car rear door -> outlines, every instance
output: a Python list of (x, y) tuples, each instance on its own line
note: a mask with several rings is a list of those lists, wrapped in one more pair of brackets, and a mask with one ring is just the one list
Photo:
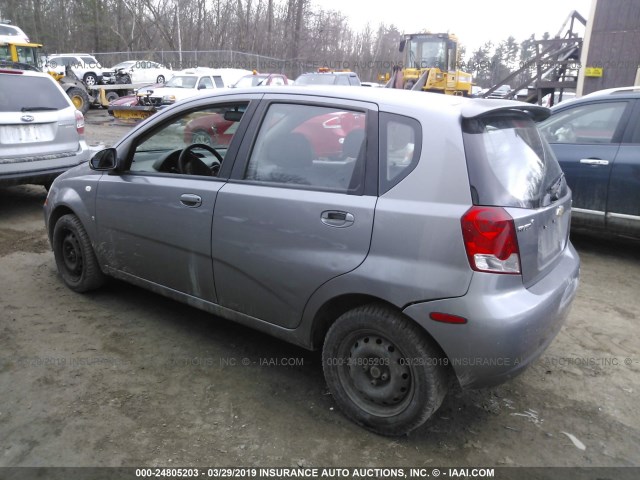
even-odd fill
[[(304, 306), (315, 290), (329, 280), (354, 269), (364, 261), (370, 246), (376, 200), (377, 150), (377, 109), (375, 105), (343, 100), (339, 104), (323, 98), (306, 97), (305, 102), (294, 95), (266, 95), (249, 128), (252, 134), (246, 136), (235, 163), (232, 178), (220, 189), (214, 214), (212, 252), (218, 302), (223, 306), (286, 328), (294, 328), (299, 324)], [(317, 152), (322, 149), (319, 139), (326, 143), (325, 130), (330, 130), (337, 145), (345, 145), (345, 149), (334, 158), (324, 158)]]
[(640, 236), (640, 104), (639, 100), (635, 100), (632, 112), (627, 123), (628, 127), (625, 132), (611, 171), (606, 210), (606, 223), (607, 229), (618, 233)]
[(631, 108), (631, 102), (627, 100), (613, 100), (607, 99), (584, 103), (577, 103), (559, 109), (547, 120), (541, 124), (541, 129), (551, 146), (565, 174), (573, 195), (573, 210), (576, 223), (604, 228), (610, 177)]

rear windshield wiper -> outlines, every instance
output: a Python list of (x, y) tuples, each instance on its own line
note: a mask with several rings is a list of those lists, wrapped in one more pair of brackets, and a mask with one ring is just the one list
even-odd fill
[(549, 187), (548, 186), (547, 193), (548, 193), (552, 195), (552, 199), (556, 200), (560, 197), (558, 197), (558, 192), (562, 184), (565, 175), (562, 171), (559, 176), (553, 181)]
[(59, 108), (51, 107), (46, 107), (42, 106), (38, 107), (39, 106), (34, 106), (32, 107), (22, 107), (21, 110), (22, 112), (37, 111), (57, 111), (58, 109)]

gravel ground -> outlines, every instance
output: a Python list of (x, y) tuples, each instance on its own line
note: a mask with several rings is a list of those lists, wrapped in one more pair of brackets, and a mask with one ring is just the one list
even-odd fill
[[(65, 288), (57, 274), (43, 225), (41, 207), (47, 193), (42, 187), (24, 186), (0, 190), (0, 466), (369, 466), (640, 466), (640, 414), (637, 407), (640, 388), (640, 250), (638, 244), (581, 237), (572, 238), (583, 259), (581, 285), (568, 321), (545, 355), (515, 380), (495, 388), (476, 391), (453, 390), (433, 419), (407, 437), (391, 439), (368, 433), (342, 417), (325, 387), (319, 355), (115, 280), (95, 293), (80, 295)], [(87, 114), (87, 136), (91, 144), (112, 145), (129, 127), (115, 126), (102, 109)]]

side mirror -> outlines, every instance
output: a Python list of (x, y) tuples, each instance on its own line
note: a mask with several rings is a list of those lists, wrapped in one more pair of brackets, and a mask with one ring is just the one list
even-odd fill
[(91, 159), (89, 163), (92, 170), (101, 171), (107, 171), (115, 169), (117, 166), (117, 150), (114, 148), (107, 148), (96, 153)]
[(400, 43), (399, 48), (399, 52), (403, 52), (406, 44), (406, 40), (401, 40)]

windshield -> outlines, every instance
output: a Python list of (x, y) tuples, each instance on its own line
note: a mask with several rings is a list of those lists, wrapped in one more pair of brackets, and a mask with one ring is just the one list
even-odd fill
[(127, 69), (132, 67), (136, 62), (134, 61), (124, 61), (126, 62), (122, 62), (112, 67), (114, 69), (118, 69), (122, 68)]
[(245, 87), (249, 87), (261, 85), (263, 81), (268, 77), (266, 76), (254, 75), (250, 75), (241, 78), (234, 86), (240, 88)]
[(336, 83), (336, 76), (331, 74), (310, 74), (308, 75), (303, 75), (297, 78), (294, 85), (332, 85)]
[(446, 43), (444, 39), (431, 37), (415, 37), (407, 40), (406, 53), (408, 57), (404, 60), (407, 66), (413, 68), (429, 68), (434, 67), (443, 68), (447, 65), (446, 58)]
[(193, 76), (173, 76), (167, 83), (166, 81), (165, 87), (182, 88), (195, 88), (197, 81), (197, 77)]

